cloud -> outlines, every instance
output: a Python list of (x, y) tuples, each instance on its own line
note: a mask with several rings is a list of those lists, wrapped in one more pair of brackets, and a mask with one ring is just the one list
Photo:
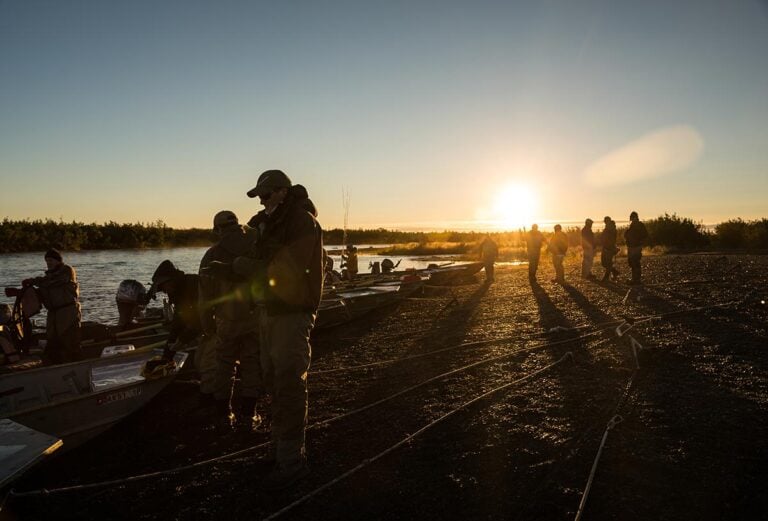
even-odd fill
[(609, 153), (591, 164), (585, 169), (584, 176), (585, 181), (592, 186), (601, 187), (628, 184), (654, 178), (685, 169), (695, 163), (703, 151), (704, 143), (699, 133), (693, 127), (681, 125), (662, 129), (645, 135)]

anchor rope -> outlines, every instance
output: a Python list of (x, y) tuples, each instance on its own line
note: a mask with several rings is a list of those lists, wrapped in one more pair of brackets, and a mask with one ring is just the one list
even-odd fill
[(551, 369), (560, 364), (567, 359), (573, 359), (573, 354), (568, 352), (555, 362), (524, 377), (502, 385), (488, 391), (456, 407), (413, 433), (408, 435), (400, 441), (370, 458), (365, 459), (358, 465), (320, 486), (279, 510), (266, 517), (263, 521), (269, 521), (275, 519), (322, 492), (398, 449), (416, 438), (431, 428), (470, 406), (475, 403), (512, 386), (522, 383)]
[[(10, 497), (23, 497), (44, 496), (67, 492), (77, 491), (128, 483), (150, 478), (169, 475), (209, 465), (231, 459), (268, 446), (272, 442), (264, 442), (243, 449), (204, 460), (186, 465), (117, 479), (50, 489), (40, 489), (22, 492), (11, 489)], [(307, 430), (321, 427), (363, 412), (435, 381), (472, 368), (477, 366), (495, 361), (525, 352), (575, 341), (594, 335), (598, 330), (575, 338), (554, 342), (541, 344), (502, 355), (482, 360), (436, 376), (372, 403), (325, 420), (320, 421), (308, 426)]]

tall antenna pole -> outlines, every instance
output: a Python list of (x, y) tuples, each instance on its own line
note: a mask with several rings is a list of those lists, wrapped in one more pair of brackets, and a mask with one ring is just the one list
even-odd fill
[(342, 199), (344, 211), (343, 230), (343, 237), (342, 244), (345, 245), (347, 244), (347, 237), (348, 219), (349, 213), (350, 199), (349, 192), (342, 186)]

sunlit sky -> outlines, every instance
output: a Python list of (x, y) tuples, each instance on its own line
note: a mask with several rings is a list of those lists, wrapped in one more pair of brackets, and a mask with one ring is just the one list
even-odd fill
[(513, 228), (531, 222), (599, 220), (606, 214), (623, 221), (632, 209), (647, 219), (669, 211), (710, 224), (738, 216), (748, 219), (768, 216), (768, 3), (759, 0), (533, 1), (281, 2), (233, 1), (68, 1), (0, 0), (0, 218), (49, 218), (84, 221), (146, 222), (161, 219), (173, 227), (208, 227), (215, 212), (230, 208), (244, 220), (261, 208), (245, 195), (264, 169), (280, 168), (308, 189), (326, 229), (344, 225), (343, 189), (349, 193), (348, 226), (435, 229)]

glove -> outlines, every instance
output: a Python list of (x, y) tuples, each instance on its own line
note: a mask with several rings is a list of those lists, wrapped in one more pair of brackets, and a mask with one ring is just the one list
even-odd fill
[(212, 261), (208, 266), (200, 270), (202, 274), (210, 276), (227, 277), (233, 275), (232, 264), (219, 261)]
[(162, 359), (166, 361), (170, 361), (174, 359), (176, 352), (170, 348), (171, 347), (166, 346), (163, 351)]
[(34, 283), (34, 279), (32, 278), (27, 278), (29, 279), (24, 279), (21, 284), (22, 284), (23, 287), (28, 287), (33, 285)]
[(6, 287), (4, 290), (6, 298), (7, 297), (16, 297), (20, 295), (21, 294), (21, 290), (17, 288)]

